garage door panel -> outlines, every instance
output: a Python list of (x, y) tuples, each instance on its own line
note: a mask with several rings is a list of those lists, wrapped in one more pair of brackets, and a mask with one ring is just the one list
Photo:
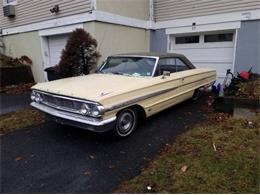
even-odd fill
[[(197, 67), (204, 68), (212, 68), (216, 70), (217, 72), (217, 81), (218, 83), (222, 82), (224, 77), (225, 77), (226, 71), (228, 69), (232, 69), (233, 61), (234, 46), (234, 42), (233, 41), (223, 42), (213, 42), (209, 43), (209, 42), (205, 43), (203, 37), (204, 33), (203, 32), (199, 35), (200, 39), (198, 43), (186, 44), (187, 43), (181, 44), (175, 44), (175, 36), (173, 35), (172, 34), (170, 38), (171, 44), (170, 43), (171, 48), (170, 52), (178, 53), (183, 54)], [(178, 34), (178, 37), (183, 36)]]
[(209, 49), (207, 48), (203, 49), (175, 49), (174, 52), (179, 53), (185, 54), (191, 61), (193, 60), (197, 62), (203, 61), (207, 62), (208, 61), (221, 62), (225, 62), (232, 63), (233, 61), (233, 48), (222, 48), (224, 49), (211, 48)]
[(49, 49), (49, 56), (50, 66), (54, 66), (58, 64), (59, 63), (62, 51), (65, 47), (66, 43), (68, 39), (68, 34), (64, 34), (60, 35), (50, 36), (48, 37)]

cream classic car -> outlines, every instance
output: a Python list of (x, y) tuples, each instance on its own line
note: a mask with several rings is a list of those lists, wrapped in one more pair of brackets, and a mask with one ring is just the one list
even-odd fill
[(119, 137), (125, 137), (131, 134), (136, 127), (138, 119), (148, 117), (174, 105), (190, 98), (196, 99), (199, 95), (201, 91), (211, 86), (216, 81), (216, 71), (211, 69), (197, 68), (184, 56), (180, 54), (166, 54), (140, 53), (138, 54), (123, 54), (110, 56), (95, 74), (88, 75), (69, 78), (43, 83), (39, 83), (32, 87), (31, 106), (38, 109), (52, 117), (56, 121), (60, 123), (74, 126), (97, 132), (103, 132), (111, 130)]

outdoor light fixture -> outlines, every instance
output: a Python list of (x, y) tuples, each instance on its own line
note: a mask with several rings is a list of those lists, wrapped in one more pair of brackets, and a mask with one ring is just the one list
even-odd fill
[(196, 23), (194, 21), (192, 24), (192, 30), (195, 30), (196, 28)]
[(55, 5), (51, 10), (50, 8), (50, 12), (53, 13), (58, 13), (59, 11), (59, 5)]

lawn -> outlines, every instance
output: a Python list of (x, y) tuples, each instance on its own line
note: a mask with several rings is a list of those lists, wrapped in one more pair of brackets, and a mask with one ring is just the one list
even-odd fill
[(220, 115), (217, 120), (211, 120), (193, 128), (180, 135), (171, 145), (167, 145), (165, 149), (137, 176), (131, 180), (123, 182), (115, 191), (115, 193), (259, 193), (260, 170), (259, 139), (259, 117), (251, 120), (227, 118)]
[(27, 108), (22, 110), (21, 110), (3, 115), (0, 116), (0, 134), (4, 134), (9, 133), (18, 129), (21, 129), (28, 126), (40, 124), (40, 123), (44, 122), (45, 118), (43, 114), (36, 110), (32, 108)]

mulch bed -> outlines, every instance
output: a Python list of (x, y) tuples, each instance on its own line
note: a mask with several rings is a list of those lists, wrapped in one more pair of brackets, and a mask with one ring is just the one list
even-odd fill
[(12, 95), (18, 95), (23, 94), (27, 92), (30, 92), (31, 90), (30, 88), (34, 85), (36, 84), (34, 83), (24, 83), (16, 85), (11, 85), (3, 87), (0, 89), (0, 93)]

